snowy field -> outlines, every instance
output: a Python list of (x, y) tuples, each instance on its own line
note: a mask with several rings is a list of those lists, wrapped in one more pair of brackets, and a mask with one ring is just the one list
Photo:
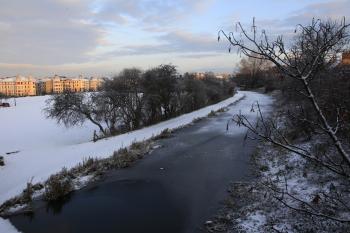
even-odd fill
[[(150, 138), (167, 128), (172, 129), (191, 123), (196, 118), (205, 116), (213, 110), (215, 111), (230, 104), (246, 97), (243, 101), (231, 108), (230, 112), (238, 113), (241, 109), (243, 113), (249, 114), (251, 105), (254, 101), (258, 101), (262, 104), (270, 104), (272, 100), (267, 96), (251, 92), (245, 92), (241, 91), (234, 96), (217, 104), (206, 107), (201, 109), (155, 125), (131, 132), (95, 142), (91, 141), (92, 135), (95, 128), (92, 124), (88, 122), (81, 127), (76, 127), (68, 129), (61, 125), (57, 125), (55, 121), (50, 119), (46, 119), (43, 110), (45, 106), (45, 100), (49, 97), (31, 97), (17, 98), (17, 107), (6, 108), (0, 109), (0, 155), (4, 156), (5, 160), (5, 166), (0, 168), (0, 204), (12, 197), (21, 193), (25, 187), (27, 182), (33, 179), (33, 183), (45, 181), (50, 175), (59, 171), (64, 167), (71, 168), (88, 157), (103, 158), (111, 156), (113, 152), (122, 147), (130, 146), (134, 141), (139, 141)], [(2, 233), (5, 229), (11, 229), (8, 222), (0, 218), (0, 232)], [(20, 151), (18, 153), (10, 154), (6, 154), (6, 152)], [(12, 232), (8, 230), (4, 232)]]
[(17, 106), (13, 106), (13, 99), (8, 100), (12, 107), (8, 108), (0, 108), (0, 155), (3, 155), (8, 152), (19, 151), (23, 152), (39, 148), (48, 149), (57, 147), (77, 144), (86, 142), (92, 139), (93, 131), (96, 127), (88, 121), (81, 127), (67, 128), (63, 126), (58, 126), (54, 120), (46, 119), (43, 110), (45, 107), (45, 102), (50, 96), (37, 96), (35, 97), (16, 98)]

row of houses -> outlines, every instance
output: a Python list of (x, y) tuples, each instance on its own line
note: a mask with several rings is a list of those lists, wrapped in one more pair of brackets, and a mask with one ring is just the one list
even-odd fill
[(49, 94), (61, 93), (66, 90), (74, 92), (95, 91), (101, 86), (103, 79), (94, 77), (90, 78), (85, 78), (81, 76), (77, 78), (70, 78), (56, 75), (51, 78), (40, 79), (36, 79), (30, 76), (26, 77), (18, 75), (19, 76), (8, 78), (0, 78), (0, 93), (9, 96), (31, 96)]
[[(212, 73), (213, 76), (218, 79), (227, 79), (231, 77), (231, 74), (229, 73)], [(195, 72), (197, 73), (193, 73), (196, 79), (201, 79), (205, 78), (208, 73), (202, 72)], [(210, 75), (210, 72), (209, 73)]]

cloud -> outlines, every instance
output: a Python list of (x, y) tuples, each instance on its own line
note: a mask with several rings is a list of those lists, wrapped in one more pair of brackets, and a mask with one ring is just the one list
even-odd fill
[[(27, 63), (38, 65), (54, 65), (94, 61), (102, 57), (94, 57), (94, 51), (100, 47), (107, 46), (112, 43), (106, 39), (109, 33), (125, 30), (132, 30), (138, 28), (146, 33), (155, 34), (167, 32), (169, 24), (176, 24), (177, 20), (184, 17), (190, 17), (192, 11), (200, 12), (207, 8), (213, 0), (196, 1), (192, 0), (181, 0), (177, 1), (167, 0), (162, 1), (158, 0), (51, 0), (44, 1), (38, 0), (25, 1), (17, 0), (2, 1), (0, 11), (0, 45), (1, 49), (0, 58), (0, 63), (22, 64)], [(167, 51), (165, 38), (161, 39), (165, 43), (162, 47), (156, 45), (124, 48), (124, 50), (138, 52), (142, 50), (150, 52), (153, 47), (158, 52), (162, 50)], [(177, 44), (178, 48), (182, 48), (181, 44)], [(176, 45), (171, 45), (173, 51)]]
[(86, 1), (60, 0), (43, 1), (37, 0), (30, 1), (12, 0), (10, 1), (2, 1), (0, 11), (0, 30), (3, 34), (0, 38), (0, 45), (1, 49), (0, 58), (0, 62), (7, 63), (29, 63), (41, 65), (54, 64), (58, 64), (87, 61), (89, 57), (85, 55), (90, 51), (95, 49), (104, 34), (103, 28), (98, 25), (91, 23), (88, 19), (93, 16), (89, 11), (86, 5)]
[(312, 19), (331, 20), (335, 20), (340, 21), (345, 16), (349, 24), (350, 16), (350, 0), (331, 0), (324, 2), (311, 4), (297, 11), (293, 12), (284, 19), (277, 20), (269, 22), (270, 27), (272, 26), (276, 27), (280, 29), (286, 29), (295, 28), (299, 24), (305, 25), (310, 23)]
[[(117, 66), (147, 65), (170, 60), (175, 63), (181, 64), (185, 67), (204, 67), (204, 65), (221, 66), (223, 59), (219, 61), (220, 54), (227, 54), (227, 43), (217, 43), (216, 36), (216, 26), (227, 25), (224, 10), (230, 15), (229, 19), (230, 25), (233, 19), (243, 18), (252, 12), (232, 12), (227, 10), (239, 3), (242, 9), (259, 0), (243, 2), (208, 0), (68, 0), (33, 0), (29, 1), (19, 0), (3, 1), (0, 8), (0, 60), (2, 72), (6, 69), (8, 63), (8, 72), (19, 73), (23, 71), (35, 71), (40, 69), (46, 72), (53, 70), (61, 71), (65, 69), (79, 71), (79, 69), (91, 70), (95, 67), (112, 69)], [(297, 23), (309, 23), (312, 17), (325, 19), (329, 18), (338, 19), (342, 16), (350, 17), (350, 0), (318, 0), (319, 3), (308, 4), (295, 3), (294, 7), (304, 5), (299, 11), (292, 12), (285, 8), (286, 15), (275, 19), (267, 12), (262, 12), (257, 20), (259, 27), (267, 29), (271, 35), (283, 34), (290, 38)], [(273, 6), (275, 0), (269, 0), (266, 4)]]
[[(344, 16), (347, 20), (347, 23), (350, 23), (350, 0), (330, 0), (324, 2), (309, 4), (302, 8), (297, 11), (292, 12), (283, 18), (272, 19), (264, 18), (266, 19), (257, 18), (256, 23), (258, 34), (264, 30), (268, 36), (269, 40), (272, 41), (276, 39), (276, 37), (282, 35), (284, 40), (288, 45), (292, 42), (296, 35), (295, 30), (298, 24), (305, 25), (309, 25), (313, 19), (330, 20), (334, 20), (340, 22)], [(250, 33), (251, 32), (252, 22), (242, 22), (243, 27)], [(228, 30), (226, 26), (226, 31), (231, 31), (236, 32), (231, 25)]]
[(162, 26), (176, 23), (177, 20), (189, 17), (195, 12), (200, 12), (208, 8), (215, 0), (204, 0), (200, 1), (196, 0), (180, 0), (176, 1), (170, 0), (127, 0), (129, 1), (121, 0), (99, 0), (97, 9), (96, 10), (96, 19), (112, 22), (117, 24), (134, 23), (134, 25), (142, 25), (147, 28), (154, 26)]
[(309, 23), (312, 18), (320, 19), (325, 20), (330, 19), (337, 20), (341, 20), (342, 17), (347, 17), (345, 18), (350, 19), (350, 0), (332, 0), (327, 2), (317, 3), (311, 4), (297, 12), (293, 12), (285, 21), (285, 23), (294, 24), (292, 25)]
[(204, 53), (208, 54), (209, 51), (212, 54), (218, 52), (223, 52), (223, 45), (218, 43), (215, 35), (206, 33), (195, 34), (188, 31), (180, 30), (169, 32), (157, 37), (158, 43), (135, 45), (131, 45), (125, 46), (117, 50), (108, 53), (105, 55), (115, 57), (115, 56), (138, 55), (149, 55), (153, 54), (174, 53), (183, 53), (186, 55), (192, 54), (192, 56), (198, 56), (198, 53)]
[(199, 53), (195, 53), (183, 54), (178, 57), (184, 58), (195, 59), (202, 59), (206, 58), (215, 57), (222, 55), (222, 53), (210, 52), (206, 52), (202, 53), (203, 52)]

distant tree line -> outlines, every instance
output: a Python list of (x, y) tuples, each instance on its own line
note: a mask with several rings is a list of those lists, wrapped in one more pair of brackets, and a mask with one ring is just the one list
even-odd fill
[(47, 106), (45, 109), (48, 118), (56, 119), (58, 123), (62, 123), (68, 126), (78, 125), (88, 120), (98, 127), (102, 136), (114, 135), (143, 127), (187, 113), (211, 104), (214, 104), (224, 99), (232, 96), (234, 92), (234, 85), (232, 81), (223, 79), (218, 79), (211, 73), (206, 73), (204, 78), (198, 79), (192, 74), (187, 73), (181, 76), (179, 75), (175, 66), (171, 65), (162, 65), (142, 72), (140, 69), (134, 68), (125, 69), (113, 78), (105, 81), (99, 92), (91, 93), (73, 93), (67, 91), (61, 94), (53, 95), (47, 102)]
[(282, 82), (282, 77), (280, 73), (274, 65), (270, 61), (262, 59), (246, 56), (248, 57), (242, 58), (238, 66), (238, 71), (233, 76), (233, 80), (235, 84), (244, 90), (263, 89), (266, 93), (281, 88)]

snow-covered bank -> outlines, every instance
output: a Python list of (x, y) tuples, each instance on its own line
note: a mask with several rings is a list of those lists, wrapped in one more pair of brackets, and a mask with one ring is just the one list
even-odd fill
[[(246, 94), (250, 93), (240, 92), (235, 96), (216, 104), (204, 108), (155, 125), (138, 130), (99, 141), (95, 143), (88, 141), (82, 143), (70, 144), (68, 143), (56, 144), (52, 138), (42, 139), (42, 146), (38, 144), (34, 143), (32, 148), (28, 144), (25, 150), (21, 150), (18, 154), (5, 155), (5, 161), (6, 165), (0, 169), (0, 177), (7, 177), (0, 180), (0, 204), (8, 199), (22, 192), (25, 187), (27, 182), (33, 178), (33, 183), (45, 181), (50, 175), (59, 171), (62, 167), (71, 168), (87, 157), (103, 158), (107, 157), (120, 148), (128, 146), (135, 141), (139, 141), (150, 138), (167, 128), (172, 129), (191, 123), (196, 118), (206, 116), (211, 110), (215, 111), (232, 103), (242, 98)], [(43, 121), (49, 121), (35, 111), (39, 111), (43, 115), (41, 109), (27, 107), (28, 113), (22, 119), (30, 122), (27, 126), (33, 129), (26, 129), (28, 133), (25, 137), (21, 136), (21, 128), (16, 129), (19, 140), (29, 138), (33, 138), (37, 137), (35, 129), (42, 124), (48, 124)], [(0, 112), (0, 121), (6, 121), (8, 125), (12, 124), (12, 119), (18, 119), (5, 113), (8, 118), (4, 119)], [(16, 114), (16, 109), (10, 109), (13, 114)], [(90, 136), (91, 132), (86, 133)], [(33, 111), (37, 113), (29, 113)]]

